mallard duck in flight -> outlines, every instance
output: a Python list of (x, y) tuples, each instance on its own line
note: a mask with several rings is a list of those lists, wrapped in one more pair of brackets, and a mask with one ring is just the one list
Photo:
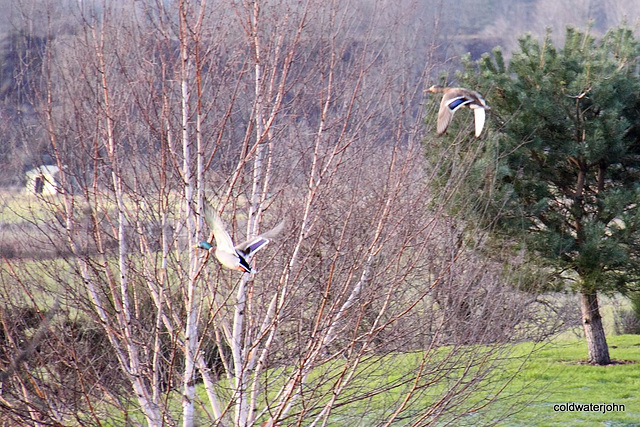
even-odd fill
[[(249, 273), (257, 272), (249, 264), (252, 256), (261, 249), (274, 237), (282, 231), (285, 221), (283, 220), (274, 228), (239, 245), (235, 245), (225, 228), (221, 218), (213, 208), (205, 203), (205, 217), (212, 231), (216, 245), (214, 255), (224, 267)], [(198, 244), (199, 248), (211, 251), (213, 247), (210, 242), (203, 241)]]
[(479, 137), (482, 131), (485, 121), (485, 110), (491, 109), (487, 105), (483, 97), (477, 92), (463, 88), (451, 88), (434, 85), (429, 88), (427, 92), (436, 93), (443, 93), (438, 115), (437, 124), (437, 136), (442, 135), (447, 129), (451, 121), (456, 110), (464, 106), (468, 107), (474, 111), (475, 131), (475, 136)]

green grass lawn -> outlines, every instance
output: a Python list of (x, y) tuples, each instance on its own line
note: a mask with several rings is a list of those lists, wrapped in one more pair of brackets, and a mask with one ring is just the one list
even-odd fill
[[(504, 363), (504, 369), (499, 369), (494, 376), (487, 379), (487, 385), (479, 388), (491, 394), (496, 390), (492, 385), (499, 386), (513, 377), (517, 369), (519, 374), (513, 378), (494, 404), (481, 411), (452, 421), (448, 416), (438, 421), (436, 425), (474, 426), (478, 425), (519, 426), (640, 426), (640, 335), (609, 336), (610, 351), (613, 359), (621, 361), (635, 361), (639, 363), (617, 364), (603, 367), (584, 364), (587, 354), (586, 344), (583, 339), (557, 340), (543, 346), (538, 346), (532, 353), (533, 343), (517, 344)], [(377, 425), (376, 414), (384, 405), (397, 401), (397, 391), (391, 391), (342, 410), (337, 407), (327, 425), (334, 426), (348, 425), (359, 426)], [(376, 376), (384, 372), (390, 381), (395, 374), (402, 375), (416, 365), (416, 353), (394, 356), (395, 362), (393, 366), (386, 364), (389, 360), (384, 359), (369, 379), (370, 385), (382, 379)], [(568, 403), (583, 404), (609, 404), (624, 405), (624, 411), (596, 412), (554, 410), (554, 406)], [(443, 391), (439, 383), (432, 388), (434, 396), (428, 391), (414, 402), (408, 412), (418, 413), (432, 403), (433, 398)], [(490, 397), (480, 391), (466, 400), (470, 407), (477, 406)], [(396, 425), (405, 425), (400, 419)], [(503, 419), (495, 425), (495, 419)]]
[[(580, 364), (587, 356), (586, 342), (582, 340), (567, 340), (557, 341), (535, 352), (520, 374), (507, 390), (509, 392), (530, 388), (540, 391), (520, 411), (498, 425), (505, 426), (555, 426), (559, 425), (578, 426), (640, 426), (640, 335), (609, 336), (610, 353), (613, 359), (639, 362), (639, 363), (611, 365), (602, 367)], [(624, 405), (624, 411), (603, 413), (582, 411), (564, 412), (556, 411), (553, 406), (572, 402), (578, 404), (611, 404)], [(530, 344), (521, 344), (516, 348), (515, 353), (527, 354), (531, 348)], [(495, 413), (507, 408), (494, 408)]]

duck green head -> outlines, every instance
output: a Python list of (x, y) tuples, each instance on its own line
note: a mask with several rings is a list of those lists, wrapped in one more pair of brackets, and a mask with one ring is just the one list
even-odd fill
[(207, 250), (211, 250), (213, 247), (211, 244), (205, 241), (202, 241), (198, 243), (197, 247), (201, 249)]

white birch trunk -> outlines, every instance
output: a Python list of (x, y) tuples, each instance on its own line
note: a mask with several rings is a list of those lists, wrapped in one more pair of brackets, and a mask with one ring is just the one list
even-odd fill
[(187, 232), (187, 257), (189, 265), (188, 274), (186, 310), (187, 316), (184, 335), (184, 353), (183, 390), (182, 402), (183, 412), (183, 427), (193, 427), (195, 418), (195, 372), (198, 343), (198, 309), (197, 304), (198, 298), (196, 285), (197, 257), (195, 250), (196, 238), (196, 227), (194, 215), (194, 192), (195, 184), (191, 164), (191, 142), (189, 132), (190, 103), (189, 76), (192, 66), (189, 59), (187, 47), (186, 10), (187, 5), (181, 1), (179, 6), (180, 36), (180, 49), (181, 67), (180, 71), (181, 99), (182, 149), (183, 163), (181, 172), (184, 182), (184, 194), (185, 198), (184, 209)]

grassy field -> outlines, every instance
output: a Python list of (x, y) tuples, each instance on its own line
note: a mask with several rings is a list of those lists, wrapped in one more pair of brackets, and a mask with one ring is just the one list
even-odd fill
[[(498, 425), (503, 426), (609, 426), (613, 427), (630, 426), (640, 426), (640, 335), (622, 335), (608, 337), (612, 358), (621, 361), (635, 361), (636, 363), (617, 364), (602, 367), (582, 364), (587, 355), (586, 342), (582, 340), (559, 340), (535, 352), (521, 373), (506, 391), (513, 392), (530, 387), (535, 389), (539, 387), (539, 393), (520, 411)], [(572, 402), (578, 404), (611, 404), (624, 405), (624, 411), (613, 412), (569, 411), (562, 412), (555, 406)], [(530, 351), (530, 344), (519, 344), (515, 352), (524, 355)], [(493, 408), (496, 413), (507, 408)]]
[[(501, 383), (514, 375), (515, 369), (520, 371), (504, 390), (504, 394), (486, 412), (474, 414), (453, 421), (453, 425), (460, 426), (495, 425), (503, 427), (548, 426), (595, 426), (622, 427), (640, 426), (640, 335), (622, 335), (608, 337), (612, 359), (623, 362), (603, 367), (584, 364), (587, 354), (586, 343), (581, 339), (560, 339), (532, 350), (532, 343), (517, 344), (510, 355), (504, 369), (489, 379), (489, 383)], [(350, 406), (347, 412), (336, 410), (329, 421), (328, 426), (350, 425), (354, 427), (376, 425), (380, 420), (376, 419), (377, 406), (396, 399), (393, 391), (386, 395), (381, 395), (371, 400), (363, 401), (361, 407)], [(382, 365), (374, 375), (392, 377), (402, 375), (416, 363), (415, 354), (407, 354), (402, 356), (396, 355), (395, 367), (389, 372), (389, 365)], [(591, 411), (577, 410), (560, 410), (570, 404), (617, 404), (619, 409), (601, 407)], [(414, 407), (410, 411), (420, 411), (419, 405), (429, 405), (429, 392), (413, 403)], [(470, 401), (480, 402), (488, 397), (477, 393)], [(450, 425), (446, 418), (437, 424)], [(494, 419), (503, 419), (498, 424), (492, 423)], [(440, 385), (436, 385), (434, 391), (439, 392)], [(396, 425), (404, 425), (400, 419)], [(527, 360), (522, 367), (523, 359)]]
[[(488, 414), (475, 414), (456, 421), (455, 425), (478, 425), (488, 419), (510, 415), (497, 425), (504, 426), (608, 426), (612, 427), (631, 426), (640, 426), (640, 335), (613, 335), (616, 309), (629, 303), (602, 297), (601, 304), (612, 358), (622, 361), (634, 361), (638, 363), (623, 363), (602, 367), (592, 366), (581, 363), (587, 356), (586, 342), (577, 336), (573, 330), (565, 332), (551, 343), (538, 348), (532, 354), (532, 344), (523, 343), (516, 346), (505, 364), (505, 369), (496, 374), (504, 380), (511, 378), (526, 358), (527, 361), (504, 391), (504, 396), (516, 396), (516, 399), (499, 399), (489, 410)], [(42, 207), (43, 200), (17, 192), (10, 197), (0, 197), (0, 244), (14, 244), (24, 241), (24, 228), (47, 219)], [(55, 289), (58, 282), (70, 282), (63, 277), (68, 271), (63, 261), (55, 258), (38, 261), (17, 258), (11, 265), (31, 274), (27, 282), (39, 281), (45, 289)], [(395, 364), (383, 364), (370, 367), (377, 371), (375, 377), (380, 379), (398, 377), (415, 365), (415, 354), (395, 355)], [(377, 420), (366, 417), (374, 412), (363, 404), (362, 408), (349, 407), (350, 423), (354, 425), (374, 425)], [(596, 411), (560, 411), (570, 404), (609, 404), (624, 405), (624, 411), (604, 411), (600, 408)], [(398, 396), (382, 395), (379, 402), (369, 400), (368, 404), (382, 404), (384, 400), (394, 401)], [(345, 425), (339, 421), (339, 410), (331, 425)], [(418, 412), (421, 404), (428, 408), (429, 400), (416, 402)], [(4, 274), (9, 264), (0, 264), (0, 274)], [(478, 393), (471, 400), (486, 398)], [(174, 405), (179, 414), (179, 396)], [(47, 272), (55, 272), (55, 279), (49, 276)], [(32, 290), (37, 298), (40, 294)], [(197, 391), (204, 394), (204, 389)]]

